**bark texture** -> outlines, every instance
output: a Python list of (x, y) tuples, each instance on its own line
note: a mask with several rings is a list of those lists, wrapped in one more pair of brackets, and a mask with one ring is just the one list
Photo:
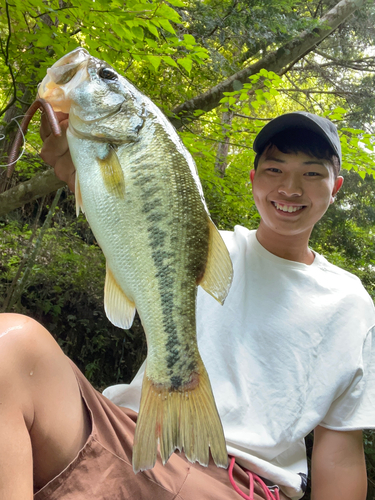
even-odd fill
[(29, 180), (18, 185), (6, 191), (0, 195), (0, 217), (15, 209), (40, 197), (50, 193), (66, 185), (65, 183), (56, 177), (53, 169), (51, 169), (38, 174), (37, 174)]
[(215, 169), (220, 177), (224, 177), (227, 166), (227, 159), (229, 148), (229, 134), (234, 113), (231, 109), (227, 112), (224, 112), (222, 116), (222, 132), (224, 136), (224, 140), (218, 144), (217, 153), (215, 164)]

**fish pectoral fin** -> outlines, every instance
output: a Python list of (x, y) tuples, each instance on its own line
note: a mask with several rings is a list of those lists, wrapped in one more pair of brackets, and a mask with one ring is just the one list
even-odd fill
[(136, 309), (135, 305), (125, 294), (113, 276), (113, 275), (107, 264), (104, 292), (104, 306), (107, 317), (115, 326), (125, 329), (129, 329), (133, 322)]
[(109, 144), (107, 154), (102, 158), (98, 157), (97, 159), (100, 166), (100, 169), (104, 184), (108, 192), (112, 193), (119, 198), (124, 198), (125, 192), (125, 183), (124, 174), (118, 157), (114, 148)]
[(134, 439), (133, 456), (133, 469), (135, 473), (152, 468), (155, 464), (157, 456), (157, 445), (160, 444), (160, 453), (163, 465), (167, 462), (172, 453), (177, 449), (184, 452), (187, 459), (193, 463), (197, 461), (204, 466), (208, 466), (209, 460), (209, 449), (216, 466), (226, 468), (228, 465), (228, 457), (223, 429), (216, 406), (207, 372), (200, 362), (198, 382), (195, 387), (181, 388), (175, 390), (152, 381), (147, 375), (147, 365), (144, 376), (142, 388), (141, 400)]
[(209, 223), (209, 248), (206, 268), (203, 276), (201, 280), (198, 284), (208, 293), (212, 296), (219, 302), (223, 304), (231, 286), (233, 275), (233, 268), (230, 256), (227, 248), (219, 232), (210, 218)]
[(78, 173), (76, 170), (75, 175), (75, 191), (76, 211), (76, 215), (78, 218), (80, 209), (81, 209), (84, 214), (84, 209), (83, 205), (81, 192), (78, 175)]

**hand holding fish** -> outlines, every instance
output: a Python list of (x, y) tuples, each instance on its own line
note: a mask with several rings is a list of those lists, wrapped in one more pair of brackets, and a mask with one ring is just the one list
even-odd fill
[(69, 114), (58, 112), (54, 114), (60, 125), (62, 134), (60, 137), (56, 137), (52, 132), (47, 115), (43, 113), (41, 118), (40, 135), (43, 142), (43, 146), (40, 155), (45, 162), (53, 167), (57, 177), (66, 183), (72, 192), (75, 192), (75, 167), (72, 161), (67, 140), (66, 134), (69, 124)]

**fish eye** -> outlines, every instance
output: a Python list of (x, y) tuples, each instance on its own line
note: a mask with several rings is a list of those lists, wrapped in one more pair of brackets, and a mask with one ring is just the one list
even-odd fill
[(117, 73), (110, 69), (104, 67), (99, 70), (98, 75), (101, 78), (108, 80), (117, 80), (118, 78), (118, 77)]

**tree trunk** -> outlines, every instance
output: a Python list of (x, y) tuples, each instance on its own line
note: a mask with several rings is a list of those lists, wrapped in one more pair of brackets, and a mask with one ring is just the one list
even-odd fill
[[(2, 159), (1, 163), (5, 164), (9, 155), (10, 150), (18, 130), (18, 126), (17, 123), (21, 123), (23, 116), (31, 103), (28, 102), (32, 100), (31, 94), (29, 90), (19, 89), (22, 93), (23, 91), (22, 98), (21, 108), (15, 104), (8, 108), (4, 115), (3, 121), (5, 122), (3, 126), (0, 127), (0, 135), (3, 139), (0, 143), (1, 146), (0, 151), (0, 156)], [(0, 193), (10, 188), (9, 181), (6, 177), (6, 167), (2, 166), (0, 168)]]
[(224, 137), (223, 141), (218, 144), (217, 153), (215, 164), (215, 170), (220, 177), (224, 177), (227, 164), (227, 157), (229, 149), (229, 138), (228, 134), (231, 128), (231, 125), (234, 113), (231, 109), (229, 111), (222, 113), (222, 132)]

